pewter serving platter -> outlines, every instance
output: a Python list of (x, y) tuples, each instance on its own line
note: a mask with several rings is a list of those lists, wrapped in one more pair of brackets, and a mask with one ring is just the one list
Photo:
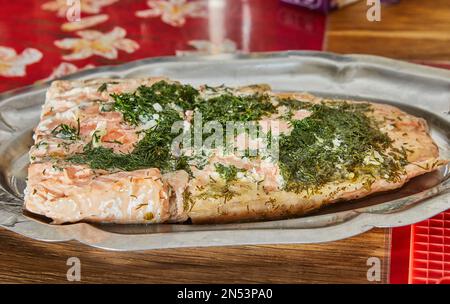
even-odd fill
[[(348, 237), (367, 231), (374, 227), (392, 227), (410, 224), (426, 219), (450, 208), (450, 165), (412, 180), (401, 189), (354, 201), (334, 204), (312, 215), (286, 220), (216, 225), (163, 224), (157, 225), (109, 225), (81, 223), (64, 225), (52, 225), (45, 219), (23, 212), (22, 207), (29, 147), (32, 143), (32, 130), (38, 121), (48, 83), (44, 83), (9, 92), (0, 95), (0, 226), (37, 240), (54, 241), (77, 240), (88, 245), (111, 250), (140, 250), (161, 248), (279, 243), (311, 243), (331, 241)], [(396, 105), (411, 114), (425, 118), (428, 122), (432, 136), (439, 147), (441, 158), (450, 159), (450, 71), (442, 70), (373, 56), (359, 55), (342, 56), (329, 53), (292, 51), (288, 52), (241, 55), (227, 55), (207, 57), (172, 57), (145, 59), (118, 66), (97, 68), (73, 74), (65, 79), (84, 79), (104, 77), (126, 78), (164, 75), (194, 85), (204, 84), (215, 85), (241, 85), (259, 83), (269, 83), (275, 91), (307, 91), (318, 95), (386, 103)]]

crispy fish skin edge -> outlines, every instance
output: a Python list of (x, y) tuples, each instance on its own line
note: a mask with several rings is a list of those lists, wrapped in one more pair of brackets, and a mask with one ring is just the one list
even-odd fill
[[(355, 199), (374, 193), (398, 188), (402, 186), (411, 178), (434, 170), (439, 166), (446, 164), (448, 160), (438, 160), (438, 150), (428, 133), (428, 128), (425, 121), (404, 113), (396, 108), (391, 106), (372, 104), (377, 107), (384, 107), (404, 114), (419, 121), (420, 131), (426, 135), (432, 145), (431, 154), (424, 158), (416, 161), (399, 182), (391, 183), (384, 180), (378, 180), (367, 190), (355, 184), (349, 183), (350, 189), (352, 185), (356, 188), (349, 191), (338, 191), (337, 187), (342, 187), (343, 183), (329, 186), (335, 191), (334, 198), (314, 197), (303, 198), (293, 194), (280, 191), (269, 193), (270, 194), (249, 191), (248, 197), (244, 197), (239, 201), (230, 200), (225, 208), (220, 200), (197, 201), (187, 210), (180, 210), (180, 205), (174, 206), (174, 202), (165, 203), (162, 212), (170, 215), (167, 217), (146, 221), (138, 219), (104, 218), (99, 217), (65, 218), (52, 215), (48, 212), (43, 212), (31, 207), (28, 199), (30, 191), (26, 191), (25, 208), (32, 212), (49, 216), (53, 219), (55, 224), (78, 221), (124, 223), (144, 223), (181, 222), (189, 218), (195, 223), (201, 224), (208, 223), (223, 223), (239, 221), (248, 221), (266, 219), (278, 219), (303, 215), (327, 205), (338, 201)], [(76, 82), (65, 81), (56, 81), (52, 85), (47, 94), (62, 93)], [(107, 81), (117, 81), (113, 79), (102, 79), (100, 80), (78, 81), (78, 84), (101, 84)], [(301, 98), (316, 102), (321, 99), (308, 94), (302, 94)], [(298, 94), (286, 93), (281, 93), (277, 96), (296, 98)], [(272, 203), (270, 198), (275, 198), (276, 204)], [(163, 78), (144, 79), (150, 81)], [(430, 169), (423, 169), (428, 165)], [(279, 200), (286, 200), (280, 203)]]

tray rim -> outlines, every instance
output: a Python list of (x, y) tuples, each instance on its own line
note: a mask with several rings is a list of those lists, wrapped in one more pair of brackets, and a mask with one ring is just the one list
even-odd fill
[[(11, 219), (11, 225), (7, 221), (0, 222), (1, 227), (35, 239), (56, 242), (74, 240), (94, 247), (119, 251), (183, 247), (223, 246), (230, 245), (288, 243), (314, 243), (338, 240), (365, 232), (375, 227), (393, 227), (406, 225), (423, 220), (450, 208), (450, 179), (446, 178), (439, 186), (443, 187), (431, 197), (421, 200), (415, 201), (413, 205), (403, 210), (391, 213), (377, 213), (356, 209), (332, 213), (338, 215), (346, 212), (347, 216), (344, 221), (328, 226), (312, 228), (284, 228), (281, 237), (279, 228), (253, 228), (242, 230), (228, 229), (189, 231), (180, 231), (165, 233), (139, 234), (123, 234), (102, 230), (87, 223), (81, 223), (59, 226), (45, 224), (21, 215), (9, 214), (16, 219)], [(261, 59), (268, 59), (298, 57), (315, 57), (345, 64), (362, 63), (371, 64), (386, 69), (409, 73), (413, 70), (421, 76), (447, 80), (450, 79), (450, 71), (443, 69), (415, 64), (377, 56), (358, 54), (340, 55), (328, 52), (312, 51), (285, 51), (243, 54), (226, 54), (206, 56), (187, 56), (177, 57), (173, 56), (157, 57), (142, 59), (118, 65), (103, 66), (77, 72), (57, 80), (70, 80), (82, 78), (94, 74), (107, 72), (112, 73), (120, 73), (142, 65), (165, 62), (184, 62)], [(0, 93), (0, 105), (11, 97), (40, 91), (46, 89), (52, 81), (46, 81)], [(448, 122), (450, 118), (439, 113), (432, 113), (444, 119)], [(389, 201), (375, 205), (379, 208), (394, 201)], [(8, 212), (0, 209), (0, 216)], [(189, 234), (190, 240), (186, 242), (185, 237)], [(266, 237), (259, 236), (263, 230)], [(317, 237), (308, 237), (309, 233)], [(405, 220), (408, 214), (410, 220)], [(302, 237), (298, 235), (301, 229)], [(179, 237), (184, 237), (180, 242)]]
[(304, 57), (316, 57), (333, 61), (352, 63), (363, 61), (367, 63), (379, 64), (386, 68), (398, 71), (398, 68), (413, 69), (429, 77), (438, 76), (445, 78), (450, 78), (450, 70), (437, 67), (424, 65), (375, 55), (353, 53), (347, 54), (340, 54), (331, 52), (302, 50), (289, 50), (285, 51), (259, 52), (228, 54), (206, 55), (167, 56), (151, 57), (114, 65), (104, 65), (86, 70), (82, 70), (56, 79), (41, 82), (38, 80), (33, 84), (5, 91), (0, 93), (0, 103), (14, 95), (27, 93), (28, 92), (46, 88), (55, 80), (73, 80), (81, 78), (97, 72), (117, 72), (127, 70), (142, 65), (163, 62), (182, 62), (234, 60), (257, 59), (286, 58), (299, 56)]

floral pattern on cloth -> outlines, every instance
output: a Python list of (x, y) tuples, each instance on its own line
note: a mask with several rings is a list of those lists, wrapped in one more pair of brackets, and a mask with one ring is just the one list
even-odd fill
[(143, 18), (154, 17), (162, 16), (160, 17), (163, 22), (175, 27), (180, 27), (184, 25), (186, 21), (186, 17), (190, 17), (199, 18), (208, 16), (207, 2), (202, 0), (192, 1), (189, 2), (185, 0), (148, 0), (147, 5), (151, 8), (147, 10), (136, 11), (136, 16)]
[(0, 46), (0, 76), (9, 77), (21, 77), (26, 76), (26, 66), (35, 63), (39, 62), (43, 57), (42, 53), (38, 50), (33, 48), (26, 48), (22, 53), (18, 54), (15, 49), (7, 47)]
[(72, 74), (79, 71), (88, 69), (93, 68), (96, 66), (92, 64), (89, 64), (81, 68), (79, 68), (75, 65), (71, 63), (63, 62), (53, 69), (52, 73), (47, 77), (43, 79), (39, 80), (39, 82), (43, 82), (61, 78), (62, 77)]
[(215, 43), (211, 41), (207, 40), (192, 40), (187, 43), (196, 50), (177, 50), (176, 53), (177, 56), (196, 55), (210, 55), (226, 53), (234, 53), (238, 52), (237, 47), (235, 42), (229, 39), (225, 39), (219, 43)]
[(52, 78), (59, 78), (86, 67), (121, 64), (145, 58), (178, 55), (192, 55), (293, 50), (319, 50), (323, 45), (323, 35), (325, 27), (325, 16), (276, 1), (247, 0), (243, 1), (209, 0), (21, 0), (19, 1), (6, 1), (0, 10), (0, 46), (5, 46), (0, 49), (0, 92), (6, 91)]
[(57, 40), (54, 42), (57, 47), (68, 50), (73, 50), (70, 54), (61, 56), (65, 60), (78, 60), (87, 58), (93, 55), (100, 56), (109, 59), (117, 59), (119, 50), (125, 51), (127, 53), (132, 53), (139, 49), (139, 44), (133, 40), (124, 38), (126, 37), (126, 30), (120, 27), (116, 27), (109, 32), (105, 33), (93, 30), (77, 31), (76, 34), (82, 38), (66, 38), (61, 40)]
[[(105, 6), (111, 5), (119, 0), (80, 0), (80, 12), (85, 13), (92, 14), (96, 14), (100, 13), (102, 8)], [(54, 0), (52, 1), (46, 2), (40, 7), (44, 10), (51, 11), (56, 11), (58, 17), (65, 17), (67, 10), (70, 6), (68, 0)]]
[(109, 16), (105, 14), (99, 14), (101, 15), (96, 15), (87, 17), (83, 17), (80, 21), (74, 22), (67, 22), (61, 25), (61, 30), (66, 31), (76, 31), (81, 30), (98, 25), (108, 20)]

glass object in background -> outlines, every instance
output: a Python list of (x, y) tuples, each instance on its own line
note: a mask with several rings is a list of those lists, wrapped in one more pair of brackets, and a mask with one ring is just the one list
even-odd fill
[(360, 0), (280, 0), (283, 2), (307, 8), (313, 10), (319, 11), (324, 13), (328, 13), (328, 12), (356, 2)]

